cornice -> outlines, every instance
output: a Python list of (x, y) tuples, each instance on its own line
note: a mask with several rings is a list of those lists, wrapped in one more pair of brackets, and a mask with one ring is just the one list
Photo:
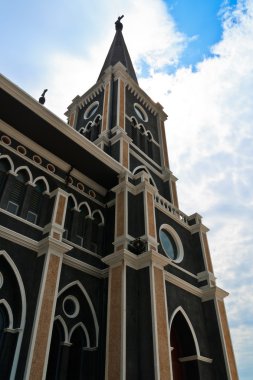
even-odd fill
[(216, 299), (221, 300), (222, 300), (228, 296), (229, 294), (229, 293), (222, 289), (218, 287), (214, 286), (214, 287), (203, 289), (202, 303), (203, 302), (205, 302)]
[(165, 279), (166, 281), (196, 296), (200, 298), (202, 297), (202, 290), (176, 276), (168, 272), (166, 272), (164, 273)]
[(199, 288), (176, 276), (170, 273), (165, 271), (164, 273), (165, 279), (168, 282), (194, 295), (200, 298), (202, 302), (205, 302), (216, 299), (222, 300), (230, 294), (226, 292), (226, 291), (220, 288), (215, 286), (213, 287)]
[(70, 251), (73, 247), (63, 242), (52, 238), (52, 237), (49, 236), (38, 242), (38, 256), (40, 256), (47, 253), (49, 251), (54, 254), (60, 256)]
[(108, 277), (108, 268), (102, 270), (97, 268), (93, 266), (83, 262), (68, 255), (65, 255), (63, 259), (63, 264), (67, 265), (71, 267), (95, 277), (102, 279)]
[(104, 90), (103, 83), (97, 83), (94, 85), (87, 91), (81, 96), (77, 95), (72, 101), (72, 102), (67, 108), (67, 110), (64, 115), (69, 116), (70, 112), (77, 107), (80, 109), (82, 108), (92, 100)]
[(39, 251), (38, 250), (38, 241), (36, 241), (17, 232), (9, 229), (1, 225), (0, 226), (0, 237), (7, 240), (12, 242), (13, 243), (24, 247), (35, 252)]

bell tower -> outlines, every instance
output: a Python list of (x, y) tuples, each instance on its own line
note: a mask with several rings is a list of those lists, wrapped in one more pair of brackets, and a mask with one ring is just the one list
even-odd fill
[(122, 34), (122, 16), (115, 22), (116, 32), (96, 84), (82, 96), (77, 96), (69, 107), (67, 113), (69, 125), (100, 148), (108, 155), (121, 164), (122, 170), (118, 177), (118, 184), (111, 189), (109, 205), (114, 211), (112, 252), (106, 251), (102, 260), (109, 269), (107, 316), (105, 378), (109, 380), (138, 379), (174, 380), (187, 379), (238, 379), (223, 299), (229, 294), (217, 287), (212, 265), (207, 236), (208, 229), (202, 222), (202, 218), (198, 213), (188, 216), (179, 209), (176, 185), (177, 179), (170, 170), (168, 156), (165, 131), (165, 123), (167, 116), (160, 104), (155, 102), (139, 87), (135, 71)]

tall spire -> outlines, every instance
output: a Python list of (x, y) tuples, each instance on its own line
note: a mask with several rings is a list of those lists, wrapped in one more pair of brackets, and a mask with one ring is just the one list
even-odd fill
[(134, 68), (128, 51), (122, 33), (123, 25), (120, 20), (125, 16), (120, 16), (115, 23), (116, 33), (106, 58), (98, 79), (99, 80), (102, 76), (107, 68), (114, 65), (118, 62), (121, 62), (126, 68), (128, 73), (134, 81), (138, 83)]

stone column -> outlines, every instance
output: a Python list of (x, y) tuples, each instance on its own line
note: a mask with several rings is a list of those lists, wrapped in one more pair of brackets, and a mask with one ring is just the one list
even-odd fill
[[(153, 356), (154, 380), (172, 380), (169, 335), (169, 331), (165, 285), (164, 272), (163, 268), (171, 261), (153, 250), (137, 255), (123, 249), (104, 258), (103, 261), (109, 265), (108, 313), (107, 320), (106, 373), (105, 380), (126, 380), (126, 364), (128, 361), (128, 357), (126, 353), (126, 336), (133, 331), (127, 331), (127, 318), (131, 318), (131, 313), (127, 312), (126, 293), (127, 289), (130, 289), (128, 282), (131, 281), (127, 274), (127, 267), (140, 271), (145, 268), (149, 268), (149, 277), (146, 284), (150, 289), (151, 300), (148, 309), (137, 311), (144, 314), (142, 319), (149, 314), (152, 318), (153, 352)], [(143, 359), (142, 351), (143, 334), (150, 333), (141, 328), (138, 344), (137, 353)]]

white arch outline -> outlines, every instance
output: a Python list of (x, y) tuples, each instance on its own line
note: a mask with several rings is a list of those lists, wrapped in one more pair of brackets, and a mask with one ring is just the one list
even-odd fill
[(84, 287), (80, 282), (81, 281), (78, 280), (74, 281), (65, 286), (58, 294), (58, 299), (60, 296), (60, 295), (68, 289), (76, 285), (80, 288), (81, 292), (84, 294), (85, 298), (86, 298), (91, 310), (95, 327), (96, 335), (96, 346), (98, 346), (99, 327), (95, 310), (91, 300), (87, 292)]
[(30, 170), (27, 166), (21, 166), (17, 168), (14, 173), (17, 175), (18, 175), (18, 172), (22, 170), (26, 171), (28, 173), (29, 179), (28, 183), (32, 184), (33, 182), (33, 178), (32, 174)]
[(97, 125), (99, 122), (100, 120), (101, 122), (102, 118), (101, 114), (97, 114), (94, 119), (92, 124), (93, 124)]
[(8, 327), (9, 329), (13, 329), (13, 313), (11, 308), (9, 304), (5, 299), (1, 299), (0, 302), (1, 305), (2, 303), (5, 308), (7, 312), (9, 321), (9, 325)]
[(14, 380), (15, 378), (19, 356), (24, 329), (26, 318), (26, 310), (27, 306), (26, 301), (26, 297), (25, 290), (21, 276), (14, 262), (7, 253), (6, 251), (2, 250), (0, 252), (0, 256), (2, 255), (6, 260), (11, 267), (16, 277), (19, 286), (21, 297), (22, 310), (21, 315), (20, 329), (17, 341), (16, 348), (14, 356), (12, 368), (10, 376), (10, 380)]
[(50, 190), (49, 185), (47, 180), (44, 176), (40, 176), (38, 177), (34, 180), (33, 185), (37, 185), (35, 184), (39, 181), (43, 181), (46, 187), (46, 191), (43, 193), (49, 194), (50, 192)]
[(66, 324), (63, 318), (59, 315), (57, 315), (54, 320), (55, 323), (55, 321), (59, 321), (59, 324), (60, 322), (63, 328), (64, 334), (64, 343), (69, 343), (68, 337), (69, 333), (68, 335), (68, 329)]
[(14, 164), (11, 158), (7, 155), (0, 155), (0, 161), (1, 159), (5, 159), (9, 162), (11, 169), (10, 168), (9, 172), (14, 174)]
[(185, 319), (189, 327), (192, 334), (193, 339), (195, 344), (196, 354), (198, 356), (200, 356), (200, 351), (198, 342), (194, 329), (190, 320), (187, 314), (182, 307), (183, 306), (178, 306), (173, 312), (170, 319), (170, 331), (174, 319), (176, 315), (180, 312), (182, 312), (181, 313)]
[(78, 130), (79, 133), (83, 135), (84, 132), (85, 134), (85, 129), (86, 128), (82, 127)]
[(133, 127), (138, 127), (138, 122), (135, 116), (131, 116), (131, 122)]
[(93, 211), (91, 216), (94, 220), (94, 216), (97, 212), (99, 214), (101, 219), (101, 223), (98, 224), (100, 225), (104, 225), (105, 223), (104, 217), (101, 211), (102, 210), (97, 209)]
[[(146, 129), (142, 123), (138, 124), (137, 128), (139, 129), (141, 134), (144, 135), (146, 135), (147, 132)], [(143, 132), (141, 131), (143, 128)]]
[(88, 203), (86, 202), (88, 201), (83, 201), (85, 202), (81, 202), (78, 206), (78, 211), (80, 212), (81, 210), (81, 208), (84, 204), (87, 208), (88, 212), (88, 216), (91, 217), (91, 209)]
[(68, 200), (69, 202), (69, 198), (73, 198), (72, 199), (75, 205), (74, 208), (74, 210), (78, 210), (78, 206), (77, 201), (75, 197), (72, 193), (69, 193), (68, 196)]
[(140, 170), (140, 171), (142, 170), (146, 172), (149, 176), (153, 186), (156, 188), (157, 188), (156, 184), (148, 168), (143, 165), (140, 165), (135, 168), (134, 169), (132, 172), (133, 175), (139, 174), (140, 173), (135, 173)]
[(149, 134), (151, 136), (151, 140), (148, 140), (152, 142), (153, 140), (154, 142), (154, 138), (152, 132), (150, 130), (146, 130), (147, 139)]
[(69, 333), (68, 340), (70, 344), (71, 342), (71, 338), (75, 330), (80, 326), (83, 331), (85, 335), (87, 344), (87, 348), (90, 348), (90, 340), (89, 335), (87, 329), (84, 324), (83, 322), (78, 322), (77, 324), (73, 326)]
[(91, 129), (92, 125), (92, 121), (90, 119), (89, 123), (88, 121), (84, 128), (84, 132), (89, 131)]

